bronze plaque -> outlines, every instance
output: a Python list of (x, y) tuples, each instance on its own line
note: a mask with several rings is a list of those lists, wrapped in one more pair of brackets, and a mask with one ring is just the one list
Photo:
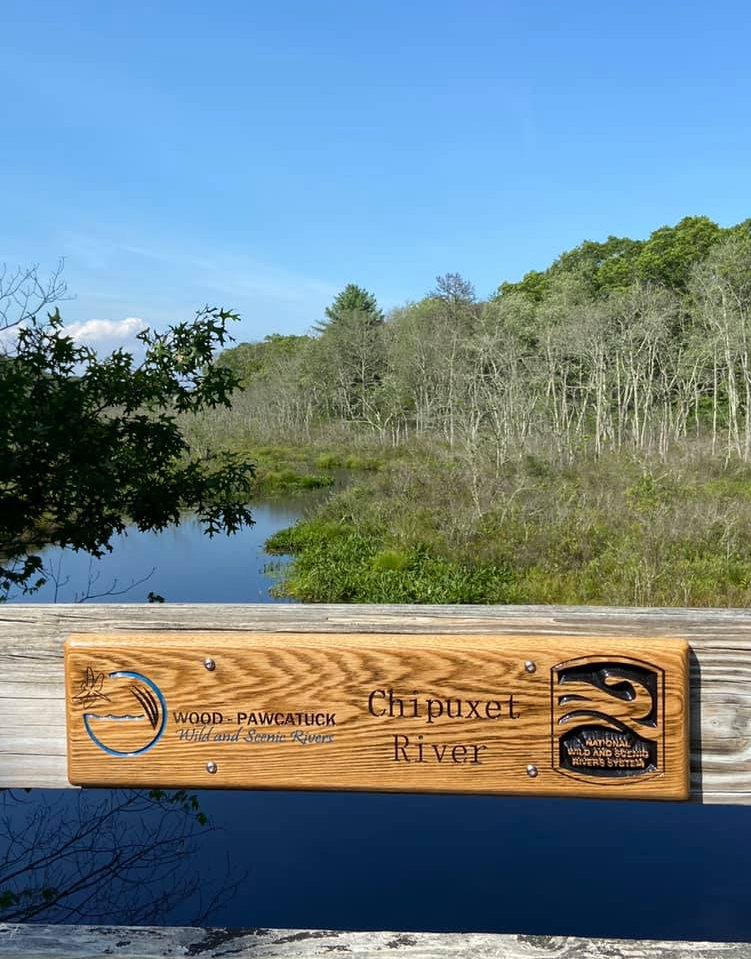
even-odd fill
[(686, 641), (572, 636), (174, 632), (71, 635), (65, 647), (69, 779), (76, 785), (105, 786), (338, 789), (671, 799), (688, 798), (688, 647)]

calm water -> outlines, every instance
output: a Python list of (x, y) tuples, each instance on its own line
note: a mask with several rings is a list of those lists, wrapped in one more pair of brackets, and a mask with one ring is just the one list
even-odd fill
[[(0, 912), (0, 919), (29, 914), (37, 921), (180, 924), (418, 930), (478, 930), (646, 938), (751, 939), (751, 810), (663, 803), (341, 793), (200, 791), (197, 809), (138, 793), (108, 790), (0, 792), (0, 903), (6, 890), (27, 892)], [(298, 517), (300, 502), (256, 505), (256, 526), (236, 537), (207, 540), (193, 522), (158, 536), (130, 535), (119, 540), (112, 555), (90, 572), (87, 558), (64, 555), (60, 569), (58, 601), (72, 601), (77, 594), (121, 588), (155, 570), (148, 580), (116, 599), (143, 602), (150, 589), (172, 601), (269, 602), (264, 538)], [(51, 602), (47, 591), (33, 599)]]
[(276, 579), (266, 567), (280, 565), (279, 558), (265, 555), (263, 544), (274, 531), (291, 525), (319, 496), (315, 493), (302, 498), (261, 502), (253, 506), (254, 525), (233, 536), (220, 535), (208, 538), (195, 518), (187, 515), (179, 527), (172, 527), (161, 533), (141, 533), (133, 529), (113, 540), (113, 551), (97, 561), (85, 554), (50, 547), (41, 554), (50, 580), (38, 593), (13, 597), (16, 602), (77, 602), (87, 595), (86, 602), (146, 602), (150, 591), (163, 597), (169, 602), (274, 602), (268, 591)]

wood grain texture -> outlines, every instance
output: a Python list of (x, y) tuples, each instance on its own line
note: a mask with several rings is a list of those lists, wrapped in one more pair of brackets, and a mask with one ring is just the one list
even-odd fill
[(130, 927), (19, 925), (0, 925), (0, 955), (7, 959), (64, 959), (109, 956), (143, 959), (189, 956), (213, 959), (230, 956), (236, 959), (309, 959), (349, 954), (364, 959), (391, 959), (402, 956), (412, 959), (563, 959), (678, 959), (694, 956), (698, 959), (747, 959), (751, 954), (751, 945), (744, 943), (641, 941), (531, 935), (405, 933), (401, 932), (350, 932), (319, 930)]
[(105, 786), (327, 789), (581, 796), (594, 798), (683, 799), (688, 797), (687, 648), (685, 641), (581, 637), (381, 633), (171, 632), (70, 635), (65, 650), (70, 781), (78, 785)]
[(711, 803), (751, 803), (751, 613), (745, 610), (638, 609), (593, 607), (470, 606), (250, 605), (181, 604), (21, 605), (0, 605), (0, 636), (6, 667), (0, 674), (0, 720), (12, 715), (21, 728), (48, 711), (52, 733), (43, 752), (32, 751), (22, 739), (0, 749), (0, 786), (68, 787), (64, 723), (63, 641), (70, 632), (240, 630), (335, 632), (380, 632), (429, 633), (433, 631), (479, 634), (486, 633), (686, 638), (690, 643), (691, 793), (693, 800)]

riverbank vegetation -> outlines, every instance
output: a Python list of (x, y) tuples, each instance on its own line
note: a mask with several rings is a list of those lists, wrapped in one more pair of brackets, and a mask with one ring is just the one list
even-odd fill
[[(269, 548), (296, 554), (280, 591), (306, 601), (417, 602), (553, 602), (655, 605), (747, 605), (751, 577), (751, 220), (726, 229), (701, 216), (655, 231), (645, 242), (612, 237), (603, 243), (585, 242), (543, 270), (502, 286), (487, 300), (478, 299), (470, 283), (454, 273), (441, 277), (428, 296), (383, 314), (371, 293), (351, 284), (335, 300), (310, 336), (273, 336), (226, 351), (220, 358), (243, 382), (231, 408), (193, 421), (195, 429), (236, 448), (276, 450), (276, 471), (326, 475), (349, 468), (355, 480), (321, 507), (315, 518), (274, 536)], [(280, 465), (286, 454), (295, 466)]]
[(479, 487), (482, 506), (478, 511), (467, 465), (442, 451), (436, 458), (423, 451), (364, 481), (360, 480), (328, 501), (314, 518), (275, 535), (267, 548), (297, 556), (280, 591), (303, 601), (352, 602), (557, 603), (668, 606), (745, 606), (751, 604), (751, 470), (742, 463), (730, 465), (692, 455), (653, 463), (638, 457), (607, 454), (595, 462), (560, 466), (531, 456), (509, 464), (498, 474), (489, 467)]

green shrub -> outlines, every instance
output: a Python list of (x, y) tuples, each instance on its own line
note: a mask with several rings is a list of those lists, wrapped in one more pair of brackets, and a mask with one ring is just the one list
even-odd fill
[(323, 474), (313, 474), (303, 473), (290, 468), (280, 470), (260, 470), (257, 478), (256, 487), (257, 492), (270, 494), (293, 493), (298, 491), (331, 487), (334, 482), (333, 477)]
[(402, 570), (408, 567), (410, 563), (410, 557), (402, 552), (387, 549), (381, 551), (374, 556), (372, 563), (373, 569), (378, 571), (393, 570)]
[(274, 593), (309, 602), (417, 603), (505, 603), (514, 597), (513, 578), (507, 569), (493, 567), (473, 568), (431, 554), (417, 547), (407, 554), (381, 548), (376, 537), (345, 527), (319, 523), (315, 520), (276, 534), (265, 544), (268, 551), (294, 553), (294, 562), (284, 570), (285, 577)]

